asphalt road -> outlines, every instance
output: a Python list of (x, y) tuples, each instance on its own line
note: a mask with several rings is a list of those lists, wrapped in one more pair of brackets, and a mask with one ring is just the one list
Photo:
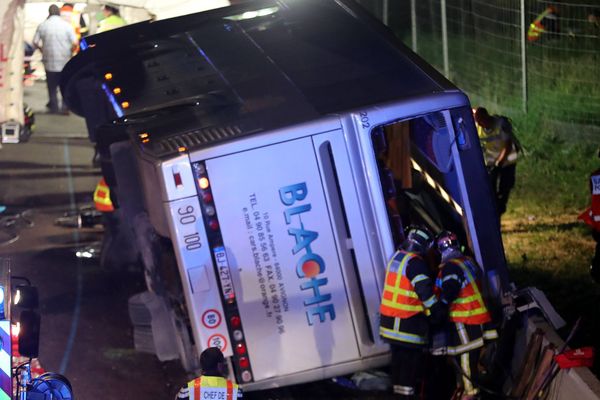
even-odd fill
[[(135, 271), (126, 271), (116, 274), (99, 268), (97, 260), (78, 259), (75, 255), (77, 249), (101, 240), (101, 229), (79, 229), (59, 227), (54, 224), (55, 219), (92, 203), (92, 192), (100, 176), (98, 170), (92, 166), (93, 147), (87, 139), (84, 121), (75, 115), (45, 115), (45, 84), (41, 82), (26, 90), (25, 101), (36, 111), (36, 129), (28, 143), (4, 144), (0, 152), (0, 203), (8, 207), (0, 217), (15, 216), (25, 212), (25, 218), (16, 218), (10, 227), (0, 227), (0, 243), (16, 239), (10, 244), (0, 244), (0, 262), (10, 264), (13, 274), (27, 277), (38, 287), (40, 294), (41, 331), (39, 359), (44, 370), (63, 373), (71, 382), (77, 399), (131, 399), (135, 398), (172, 399), (180, 386), (189, 379), (177, 362), (160, 363), (154, 355), (138, 353), (134, 350), (132, 332), (127, 313), (127, 298), (144, 290), (142, 276)], [(348, 390), (328, 380), (315, 383), (259, 392), (245, 393), (245, 399), (383, 399), (392, 397), (384, 393)]]
[(101, 240), (102, 231), (98, 229), (82, 230), (55, 226), (53, 221), (65, 213), (91, 203), (93, 190), (99, 178), (99, 171), (92, 167), (93, 148), (87, 139), (84, 120), (76, 116), (49, 115), (43, 113), (46, 100), (44, 82), (27, 89), (25, 99), (36, 112), (36, 129), (28, 143), (4, 144), (0, 152), (0, 203), (8, 208), (0, 217), (14, 216), (28, 209), (26, 218), (17, 218), (13, 226), (0, 228), (0, 243), (19, 236), (12, 244), (0, 245), (0, 258), (3, 263), (9, 263), (13, 274), (27, 277), (38, 287), (40, 295), (41, 330), (39, 359), (44, 370), (62, 373), (71, 381), (77, 399), (121, 399), (139, 398), (172, 399), (179, 386), (188, 378), (176, 362), (161, 363), (153, 355), (137, 353), (133, 348), (132, 332), (127, 313), (127, 298), (133, 294), (144, 290), (141, 276), (134, 272), (115, 274), (100, 269), (96, 261), (80, 259), (75, 256), (76, 249)]

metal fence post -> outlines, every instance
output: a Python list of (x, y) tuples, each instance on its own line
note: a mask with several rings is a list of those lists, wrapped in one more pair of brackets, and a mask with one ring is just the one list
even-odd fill
[(411, 7), (411, 33), (412, 45), (412, 49), (415, 53), (418, 52), (417, 41), (417, 26), (416, 5), (416, 0), (412, 0), (410, 1)]
[(444, 75), (449, 79), (449, 69), (448, 48), (447, 25), (446, 4), (446, 0), (441, 0), (441, 11), (442, 35), (443, 55), (443, 59)]
[(387, 26), (389, 26), (389, 0), (381, 0), (383, 1), (382, 6), (382, 19), (383, 23)]
[(527, 113), (527, 104), (528, 100), (527, 85), (527, 69), (526, 46), (526, 27), (525, 4), (525, 0), (520, 0), (520, 21), (521, 29), (520, 33), (521, 37), (520, 39), (521, 49), (521, 58), (522, 80), (522, 108), (523, 112)]

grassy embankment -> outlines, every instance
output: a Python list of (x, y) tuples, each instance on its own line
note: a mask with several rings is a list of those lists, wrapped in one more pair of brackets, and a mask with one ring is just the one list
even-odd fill
[[(519, 138), (526, 150), (517, 167), (517, 183), (509, 203), (508, 213), (502, 219), (503, 240), (512, 278), (519, 287), (536, 286), (545, 292), (554, 306), (571, 327), (579, 315), (583, 317), (580, 330), (573, 345), (593, 345), (600, 349), (600, 314), (597, 308), (600, 303), (600, 285), (592, 281), (589, 274), (590, 260), (594, 247), (589, 228), (576, 218), (590, 203), (588, 174), (600, 166), (596, 153), (600, 140), (599, 126), (586, 125), (585, 121), (600, 119), (600, 83), (597, 78), (600, 74), (599, 54), (545, 54), (548, 63), (540, 65), (541, 55), (533, 53), (528, 68), (537, 72), (529, 74), (530, 98), (527, 115), (517, 112), (509, 113)], [(596, 82), (592, 85), (581, 85), (581, 81)], [(595, 102), (588, 100), (595, 96)]]

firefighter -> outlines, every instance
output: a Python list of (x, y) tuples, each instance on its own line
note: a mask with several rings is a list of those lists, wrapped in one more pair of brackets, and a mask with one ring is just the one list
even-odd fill
[(177, 393), (176, 400), (189, 400), (212, 399), (234, 400), (242, 397), (242, 392), (238, 385), (226, 378), (227, 374), (227, 365), (224, 357), (220, 349), (216, 347), (211, 347), (206, 349), (201, 353), (200, 360), (202, 371), (201, 376), (192, 380)]
[(87, 25), (83, 17), (82, 13), (76, 10), (73, 3), (64, 3), (60, 9), (60, 14), (63, 19), (67, 22), (72, 25), (76, 35), (78, 42), (82, 39), (81, 38), (87, 35), (88, 31)]
[(424, 258), (433, 245), (433, 235), (425, 227), (413, 227), (407, 229), (406, 238), (400, 249), (396, 251), (387, 265), (380, 310), (380, 336), (391, 345), (392, 359), (391, 367), (393, 390), (399, 398), (412, 399), (417, 398), (417, 386), (421, 378), (424, 359), (424, 349), (428, 343), (429, 315), (439, 321), (447, 311), (440, 309), (433, 290), (433, 282), (430, 269)]
[(539, 41), (543, 34), (550, 33), (555, 34), (559, 32), (558, 17), (558, 13), (555, 7), (549, 5), (543, 12), (539, 14), (536, 18), (530, 25), (528, 30), (527, 37), (528, 41), (531, 42)]
[(126, 25), (126, 21), (120, 16), (119, 8), (115, 5), (107, 4), (103, 6), (102, 10), (104, 18), (98, 22), (98, 26), (97, 33), (101, 33), (110, 30), (118, 28)]
[(443, 353), (455, 358), (458, 364), (457, 371), (458, 386), (462, 389), (462, 399), (474, 399), (478, 394), (479, 390), (474, 384), (477, 380), (477, 367), (481, 350), (486, 340), (492, 340), (498, 337), (496, 330), (491, 327), (491, 317), (484, 302), (480, 285), (481, 269), (472, 258), (465, 256), (461, 251), (457, 237), (453, 232), (443, 231), (436, 238), (436, 246), (441, 256), (441, 262), (435, 285), (435, 290), (439, 295), (439, 302), (449, 306), (448, 322), (444, 329), (446, 340), (446, 346)]
[(500, 217), (506, 210), (510, 193), (515, 184), (516, 178), (516, 166), (518, 154), (520, 146), (513, 132), (513, 128), (508, 118), (497, 115), (490, 115), (484, 107), (479, 107), (475, 110), (474, 117), (477, 127), (477, 131), (483, 148), (485, 163), (488, 170), (492, 187), (494, 192), (498, 215)]
[[(592, 236), (596, 242), (595, 253), (591, 263), (590, 270), (591, 276), (596, 282), (600, 283), (600, 167), (590, 175), (590, 185), (591, 205), (578, 218), (590, 226), (592, 230)], [(600, 147), (598, 150), (598, 156), (600, 159)]]

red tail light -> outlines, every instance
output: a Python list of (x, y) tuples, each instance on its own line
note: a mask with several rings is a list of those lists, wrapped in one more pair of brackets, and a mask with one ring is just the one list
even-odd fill
[(247, 350), (246, 351), (246, 346), (242, 343), (238, 343), (236, 346), (236, 351), (238, 355), (245, 355)]

